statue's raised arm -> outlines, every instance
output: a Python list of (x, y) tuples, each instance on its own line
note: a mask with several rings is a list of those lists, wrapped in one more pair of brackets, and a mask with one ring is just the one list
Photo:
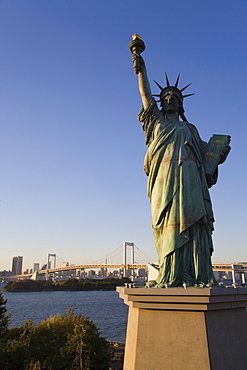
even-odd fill
[(133, 35), (132, 36), (132, 40), (129, 45), (129, 48), (132, 54), (132, 58), (134, 66), (134, 73), (139, 75), (138, 76), (138, 81), (139, 89), (144, 108), (146, 109), (152, 97), (151, 92), (151, 90), (147, 74), (145, 63), (141, 55), (140, 55), (145, 49), (145, 45), (143, 41), (139, 35), (135, 34)]

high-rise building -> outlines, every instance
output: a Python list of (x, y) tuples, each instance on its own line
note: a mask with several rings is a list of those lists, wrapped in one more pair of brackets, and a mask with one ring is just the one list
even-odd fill
[(69, 262), (62, 262), (62, 266), (60, 267), (69, 267), (70, 266)]
[(12, 265), (12, 271), (13, 275), (20, 275), (22, 273), (22, 269), (23, 257), (21, 256), (15, 256), (14, 258), (13, 256)]
[(34, 263), (33, 266), (33, 270), (34, 272), (39, 270), (39, 263)]

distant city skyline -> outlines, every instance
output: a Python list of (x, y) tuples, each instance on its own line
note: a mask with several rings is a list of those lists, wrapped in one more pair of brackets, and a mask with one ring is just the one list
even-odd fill
[[(0, 270), (0, 272), (11, 272), (15, 275), (18, 275), (26, 272), (27, 273), (31, 273), (39, 270), (48, 269), (53, 269), (56, 267), (72, 267), (79, 264), (67, 262), (60, 259), (60, 261), (57, 265), (53, 260), (53, 263), (47, 259), (44, 264), (43, 263), (40, 267), (40, 263), (34, 262), (36, 263), (33, 263), (32, 267), (28, 267), (24, 269), (22, 269), (22, 265), (24, 260), (24, 256), (14, 256), (11, 261), (12, 261), (12, 269), (8, 269), (4, 268), (5, 269)], [(121, 255), (121, 260), (116, 261), (112, 263), (111, 262), (107, 262), (107, 257), (105, 261), (100, 260), (102, 261), (91, 262), (92, 264), (96, 263), (100, 264), (110, 264), (115, 265), (116, 263), (121, 264), (127, 263), (128, 264), (134, 263), (132, 257), (128, 255), (128, 259)], [(233, 261), (230, 263), (242, 264), (247, 265), (247, 261)], [(146, 262), (142, 262), (143, 264), (148, 263), (153, 263), (153, 261), (149, 261), (147, 260)], [(57, 258), (56, 254), (51, 254), (51, 256)], [(141, 263), (136, 261), (135, 263)], [(214, 264), (216, 265), (220, 265), (220, 263), (218, 264)]]

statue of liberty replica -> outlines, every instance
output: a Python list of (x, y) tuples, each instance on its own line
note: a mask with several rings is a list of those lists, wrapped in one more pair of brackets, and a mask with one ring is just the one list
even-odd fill
[[(209, 286), (216, 284), (212, 268), (211, 257), (213, 250), (212, 237), (214, 218), (210, 196), (208, 189), (217, 182), (218, 165), (224, 162), (230, 150), (230, 135), (213, 135), (208, 144), (201, 139), (196, 127), (187, 121), (184, 112), (183, 102), (185, 98), (193, 94), (183, 95), (184, 91), (190, 84), (179, 89), (179, 74), (174, 86), (170, 82), (166, 73), (166, 87), (154, 81), (159, 89), (159, 94), (152, 95), (144, 60), (140, 54), (146, 47), (140, 36), (135, 34), (129, 46), (134, 64), (134, 71), (138, 76), (138, 84), (143, 105), (139, 114), (139, 120), (142, 124), (148, 149), (144, 160), (144, 170), (148, 177), (147, 189), (151, 207), (152, 222), (155, 244), (159, 259), (159, 276), (153, 283), (154, 287)], [(158, 96), (158, 100), (153, 99)]]

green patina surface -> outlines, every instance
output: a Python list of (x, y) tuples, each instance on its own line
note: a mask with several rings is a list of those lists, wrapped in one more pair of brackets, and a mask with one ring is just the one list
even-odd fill
[(178, 89), (178, 78), (174, 86), (171, 87), (167, 76), (167, 85), (164, 89), (156, 82), (161, 91), (159, 95), (161, 106), (161, 111), (152, 95), (143, 58), (131, 48), (135, 70), (138, 75), (139, 88), (143, 103), (143, 106), (139, 114), (139, 120), (143, 125), (148, 149), (144, 161), (144, 169), (148, 177), (147, 191), (150, 200), (155, 244), (159, 259), (159, 276), (155, 283), (155, 287), (162, 287), (168, 284), (173, 287), (181, 286), (185, 284), (192, 286), (204, 286), (208, 284), (215, 284), (211, 261), (211, 257), (213, 250), (212, 235), (214, 219), (210, 196), (208, 188), (217, 182), (218, 164), (223, 163), (230, 149), (228, 142), (219, 149), (218, 162), (215, 167), (215, 171), (209, 175), (205, 173), (205, 157), (207, 150), (207, 143), (201, 139), (195, 126), (187, 122), (184, 113), (182, 91)]

